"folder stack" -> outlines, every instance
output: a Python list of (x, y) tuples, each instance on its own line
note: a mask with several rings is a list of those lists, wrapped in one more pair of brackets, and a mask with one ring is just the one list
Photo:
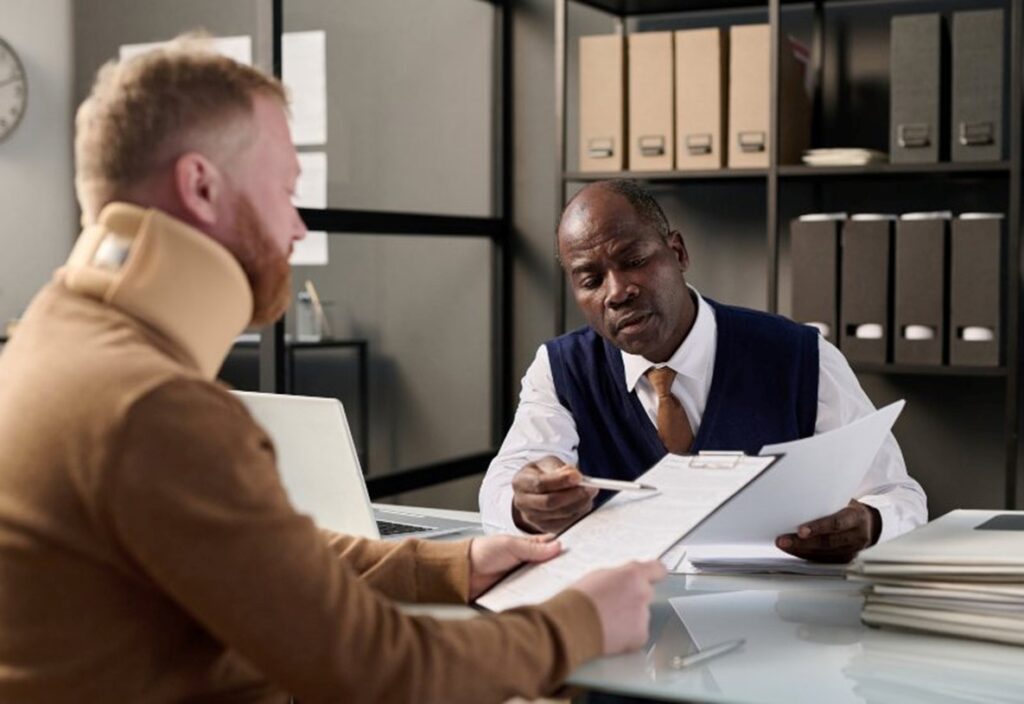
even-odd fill
[(867, 625), (1024, 645), (1024, 512), (955, 510), (916, 530), (863, 551), (851, 567), (847, 577), (869, 583), (862, 619)]

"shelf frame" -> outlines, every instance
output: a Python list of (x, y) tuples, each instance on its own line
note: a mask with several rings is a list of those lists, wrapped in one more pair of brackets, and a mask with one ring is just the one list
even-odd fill
[[(724, 169), (712, 172), (616, 172), (590, 173), (571, 170), (567, 167), (566, 74), (568, 63), (568, 0), (555, 0), (555, 89), (557, 210), (560, 215), (569, 184), (615, 178), (631, 178), (653, 183), (719, 182), (724, 183), (764, 180), (766, 187), (766, 223), (767, 311), (779, 312), (780, 191), (786, 183), (811, 182), (819, 195), (823, 183), (862, 179), (989, 179), (1008, 183), (1006, 260), (1003, 364), (999, 367), (933, 367), (894, 364), (854, 366), (859, 373), (876, 374), (990, 378), (1002, 381), (1005, 389), (1004, 437), (1005, 507), (1012, 510), (1024, 501), (1018, 497), (1024, 488), (1020, 465), (1022, 409), (1024, 398), (1019, 369), (1024, 330), (1020, 317), (1024, 306), (1024, 224), (1022, 220), (1024, 141), (1024, 29), (1023, 0), (1007, 0), (1009, 36), (1009, 159), (992, 162), (946, 162), (935, 164), (884, 164), (820, 167), (778, 163), (779, 111), (779, 53), (782, 49), (781, 6), (798, 4), (811, 5), (814, 12), (811, 67), (818, 77), (814, 100), (815, 130), (820, 130), (823, 101), (822, 81), (825, 52), (825, 7), (852, 3), (859, 0), (719, 0), (572, 0), (578, 4), (602, 10), (616, 18), (619, 33), (624, 32), (625, 18), (658, 14), (767, 8), (770, 34), (770, 82), (769, 130), (771, 140), (768, 169), (753, 170)], [(565, 333), (567, 293), (564, 279), (559, 273), (556, 298), (555, 334)]]
[(1024, 235), (1021, 216), (1022, 180), (1022, 158), (1024, 151), (1022, 136), (1024, 129), (1024, 74), (1021, 67), (1024, 56), (1022, 29), (1024, 0), (1009, 0), (1010, 53), (1009, 94), (1010, 105), (1009, 146), (1010, 162), (1006, 253), (1008, 264), (1007, 269), (1004, 325), (1005, 365), (1007, 369), (1004, 429), (1006, 509), (1018, 508), (1018, 493), (1020, 486), (1019, 466), (1021, 409), (1020, 356), (1020, 339), (1022, 328), (1020, 317), (1022, 288), (1021, 279), (1024, 274), (1024, 263), (1021, 259), (1021, 240)]
[(894, 363), (868, 363), (858, 362), (851, 365), (853, 370), (859, 374), (907, 375), (941, 377), (1007, 378), (1009, 371), (1005, 366), (993, 367), (937, 365), (921, 365)]

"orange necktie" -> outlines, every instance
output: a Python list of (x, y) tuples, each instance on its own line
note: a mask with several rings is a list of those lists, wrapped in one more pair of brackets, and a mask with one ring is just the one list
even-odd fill
[(673, 369), (666, 367), (648, 369), (645, 375), (655, 389), (658, 399), (657, 418), (657, 428), (658, 434), (668, 451), (674, 454), (684, 454), (688, 452), (693, 442), (693, 433), (687, 416), (679, 400), (670, 392), (676, 373)]

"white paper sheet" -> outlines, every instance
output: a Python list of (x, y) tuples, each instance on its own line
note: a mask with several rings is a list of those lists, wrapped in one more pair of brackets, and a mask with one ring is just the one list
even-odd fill
[(656, 493), (622, 492), (559, 536), (564, 552), (549, 562), (522, 568), (508, 577), (477, 601), (478, 605), (495, 612), (546, 600), (594, 569), (620, 565), (631, 560), (648, 560), (658, 558), (682, 537), (769, 467), (774, 458), (762, 457), (740, 457), (732, 468), (694, 467), (702, 458), (668, 455), (637, 480), (659, 489)]
[(783, 455), (778, 462), (747, 489), (685, 539), (688, 545), (772, 544), (777, 536), (793, 532), (802, 523), (832, 514), (847, 505), (852, 498), (905, 403), (898, 401), (841, 428), (793, 442), (765, 446), (760, 453), (767, 455)]
[(326, 144), (327, 138), (326, 62), (326, 35), (324, 31), (285, 32), (282, 37), (282, 80), (289, 92), (290, 104), (290, 124), (293, 142), (298, 146)]
[[(327, 207), (327, 156), (325, 152), (299, 152), (298, 156), (301, 170), (300, 177), (296, 188), (295, 203), (297, 207), (322, 208)], [(328, 265), (328, 237), (326, 232), (318, 231), (310, 231), (304, 239), (296, 243), (289, 261), (293, 265)]]
[[(252, 66), (252, 38), (247, 35), (216, 37), (212, 39), (214, 49), (220, 53), (240, 63)], [(120, 60), (125, 60), (159, 47), (167, 43), (166, 41), (128, 44), (120, 46), (119, 56)]]

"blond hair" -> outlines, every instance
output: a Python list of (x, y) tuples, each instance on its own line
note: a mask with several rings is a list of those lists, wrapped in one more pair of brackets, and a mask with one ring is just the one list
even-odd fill
[(264, 95), (287, 103), (284, 89), (278, 80), (214, 52), (207, 36), (193, 32), (130, 60), (106, 63), (99, 72), (91, 92), (77, 111), (75, 149), (76, 166), (75, 185), (84, 224), (93, 223), (102, 207), (125, 193), (131, 186), (187, 151), (197, 151), (215, 161), (250, 142), (253, 133), (247, 124), (253, 114), (253, 96)]

